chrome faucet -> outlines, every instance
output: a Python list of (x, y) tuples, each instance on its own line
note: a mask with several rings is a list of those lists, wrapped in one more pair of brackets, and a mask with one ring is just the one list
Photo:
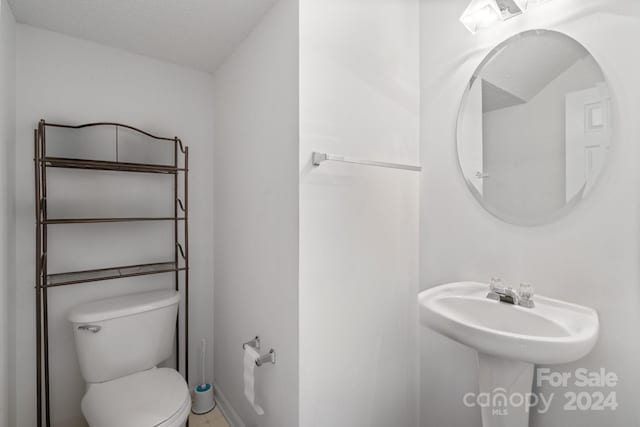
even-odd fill
[(530, 284), (524, 283), (520, 285), (520, 290), (517, 291), (510, 287), (503, 286), (501, 279), (494, 277), (490, 280), (489, 289), (489, 293), (487, 294), (487, 298), (502, 302), (521, 306), (527, 308), (533, 308), (535, 305), (533, 301), (533, 291)]

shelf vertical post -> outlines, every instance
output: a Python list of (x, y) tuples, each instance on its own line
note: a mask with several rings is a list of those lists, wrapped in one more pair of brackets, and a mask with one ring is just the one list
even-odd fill
[(42, 427), (42, 350), (41, 346), (42, 342), (41, 317), (41, 251), (41, 235), (40, 176), (40, 159), (38, 143), (41, 126), (40, 123), (34, 131), (34, 161), (35, 209), (36, 225), (35, 262), (36, 266), (35, 285), (35, 299), (36, 311), (35, 315), (36, 329), (36, 386), (37, 426)]
[(188, 363), (189, 357), (189, 272), (189, 233), (188, 229), (189, 209), (188, 184), (189, 166), (189, 147), (185, 147), (184, 174), (184, 196), (185, 200), (184, 205), (184, 226), (185, 258), (185, 377), (188, 385), (189, 383), (189, 367)]
[[(43, 333), (44, 361), (44, 378), (45, 400), (45, 418), (47, 427), (51, 426), (50, 415), (50, 380), (49, 357), (49, 342), (48, 319), (48, 291), (46, 282), (42, 283)], [(41, 208), (42, 256), (42, 280), (44, 281), (48, 273), (48, 262), (47, 258), (48, 244), (48, 233), (46, 221), (47, 219), (47, 168), (46, 163), (42, 163), (41, 168), (41, 190), (42, 204)], [(40, 150), (42, 158), (46, 158), (46, 131), (44, 119), (41, 123), (42, 131), (40, 137), (40, 142), (41, 146)]]
[[(178, 175), (177, 171), (178, 165), (178, 138), (174, 136), (174, 167), (176, 168), (176, 172), (174, 173), (173, 188), (174, 224), (174, 263), (176, 269), (175, 274), (175, 290), (179, 292), (179, 266), (178, 243), (179, 236), (178, 231), (178, 184)], [(176, 320), (176, 370), (180, 373), (180, 335), (179, 331), (180, 320), (179, 315)]]

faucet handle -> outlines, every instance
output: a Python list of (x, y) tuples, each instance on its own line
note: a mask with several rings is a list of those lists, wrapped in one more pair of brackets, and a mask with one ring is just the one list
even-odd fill
[(533, 300), (534, 292), (531, 284), (527, 283), (521, 283), (518, 293), (522, 305), (530, 308), (533, 307)]

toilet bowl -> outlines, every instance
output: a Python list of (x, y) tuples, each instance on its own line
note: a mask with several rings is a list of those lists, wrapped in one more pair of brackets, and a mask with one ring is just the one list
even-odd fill
[(178, 427), (184, 424), (190, 410), (191, 402), (188, 390), (182, 378), (175, 370), (166, 368), (157, 368), (130, 375), (125, 377), (103, 383), (90, 385), (82, 400), (81, 409), (91, 427), (113, 426), (130, 427), (150, 426)]
[(182, 376), (175, 369), (156, 367), (171, 356), (175, 335), (175, 326), (180, 295), (172, 289), (134, 294), (91, 302), (74, 308), (70, 312), (68, 318), (73, 325), (74, 335), (81, 373), (87, 384), (87, 388), (81, 404), (82, 413), (91, 427), (180, 427), (185, 425), (191, 408), (191, 400), (188, 386)]

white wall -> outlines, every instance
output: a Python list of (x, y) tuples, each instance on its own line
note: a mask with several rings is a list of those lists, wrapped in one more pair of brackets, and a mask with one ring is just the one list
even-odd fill
[[(556, 401), (547, 415), (533, 416), (533, 427), (582, 426), (595, 427), (604, 425), (619, 426), (637, 425), (640, 413), (637, 401), (640, 372), (637, 362), (640, 346), (636, 333), (640, 318), (640, 287), (638, 233), (639, 197), (637, 160), (640, 156), (640, 127), (637, 119), (640, 115), (639, 82), (640, 63), (636, 45), (640, 35), (640, 6), (635, 1), (567, 0), (552, 2), (491, 30), (472, 36), (457, 20), (468, 4), (467, 0), (423, 0), (421, 4), (422, 119), (421, 156), (424, 169), (421, 190), (421, 289), (464, 279), (485, 280), (498, 274), (510, 285), (529, 280), (538, 293), (593, 307), (600, 312), (601, 334), (593, 353), (572, 365), (552, 367), (562, 371), (583, 367), (591, 369), (605, 368), (618, 374), (620, 381), (616, 389), (619, 405), (616, 411), (567, 412), (562, 410), (564, 389), (543, 391), (547, 393), (556, 391)], [(616, 113), (614, 140), (609, 158), (599, 182), (590, 195), (567, 216), (552, 224), (531, 228), (511, 226), (496, 219), (482, 209), (467, 189), (457, 164), (455, 126), (459, 104), (470, 76), (483, 58), (497, 43), (518, 32), (535, 28), (547, 28), (565, 32), (586, 46), (600, 64), (612, 88)], [(480, 426), (480, 411), (463, 406), (462, 395), (477, 390), (476, 363), (474, 351), (421, 327), (421, 425), (425, 427), (458, 426)]]
[(15, 20), (7, 2), (3, 0), (0, 4), (0, 147), (0, 156), (3, 172), (0, 178), (0, 203), (2, 207), (0, 211), (0, 366), (0, 426), (9, 426), (13, 424), (10, 412), (12, 398), (11, 393), (15, 380), (12, 367), (13, 357), (12, 351), (14, 339), (13, 304), (11, 300), (13, 293), (13, 283), (15, 279), (14, 256), (15, 232), (14, 191), (15, 119)]
[[(17, 427), (35, 426), (34, 260), (33, 157), (33, 129), (41, 117), (51, 122), (78, 123), (97, 121), (123, 122), (165, 136), (178, 135), (191, 150), (190, 174), (191, 326), (190, 376), (193, 384), (200, 378), (199, 340), (206, 337), (212, 355), (213, 291), (213, 196), (211, 191), (213, 144), (213, 87), (210, 75), (31, 27), (19, 24), (17, 47), (17, 147), (16, 158), (17, 268), (16, 323)], [(171, 258), (171, 224), (128, 224), (50, 227), (50, 270), (61, 271), (67, 268), (88, 268), (115, 263), (133, 264)], [(86, 215), (136, 213), (149, 212), (148, 205), (157, 213), (170, 208), (172, 198), (171, 185), (168, 177), (95, 172), (51, 170), (50, 207), (59, 215), (71, 215), (79, 210)], [(51, 364), (53, 389), (52, 414), (54, 425), (63, 426), (83, 425), (78, 405), (84, 389), (77, 365), (71, 329), (65, 318), (68, 309), (76, 304), (106, 296), (171, 286), (171, 275), (157, 275), (140, 278), (58, 288), (50, 291)], [(80, 203), (76, 196), (89, 197), (90, 203)], [(212, 361), (210, 357), (208, 379), (212, 377)]]
[[(223, 408), (237, 425), (272, 427), (292, 427), (297, 425), (298, 409), (298, 179), (297, 170), (298, 148), (298, 2), (294, 0), (280, 0), (264, 17), (248, 37), (215, 73), (215, 148), (214, 159), (215, 225), (215, 270), (216, 296), (214, 312), (215, 344), (215, 382)], [(277, 365), (266, 365), (256, 370), (256, 398), (265, 411), (265, 415), (258, 417), (243, 396), (242, 343), (251, 339), (256, 335), (261, 336), (264, 353), (273, 347), (277, 355)]]
[(358, 158), (410, 164), (418, 164), (419, 100), (419, 57), (418, 0), (302, 0), (301, 5), (301, 51), (300, 247), (300, 425), (304, 427), (342, 426), (347, 427), (411, 427), (417, 425), (417, 324), (415, 299), (417, 291), (418, 184), (419, 173), (349, 164), (326, 163), (316, 169), (310, 164), (313, 150)]

